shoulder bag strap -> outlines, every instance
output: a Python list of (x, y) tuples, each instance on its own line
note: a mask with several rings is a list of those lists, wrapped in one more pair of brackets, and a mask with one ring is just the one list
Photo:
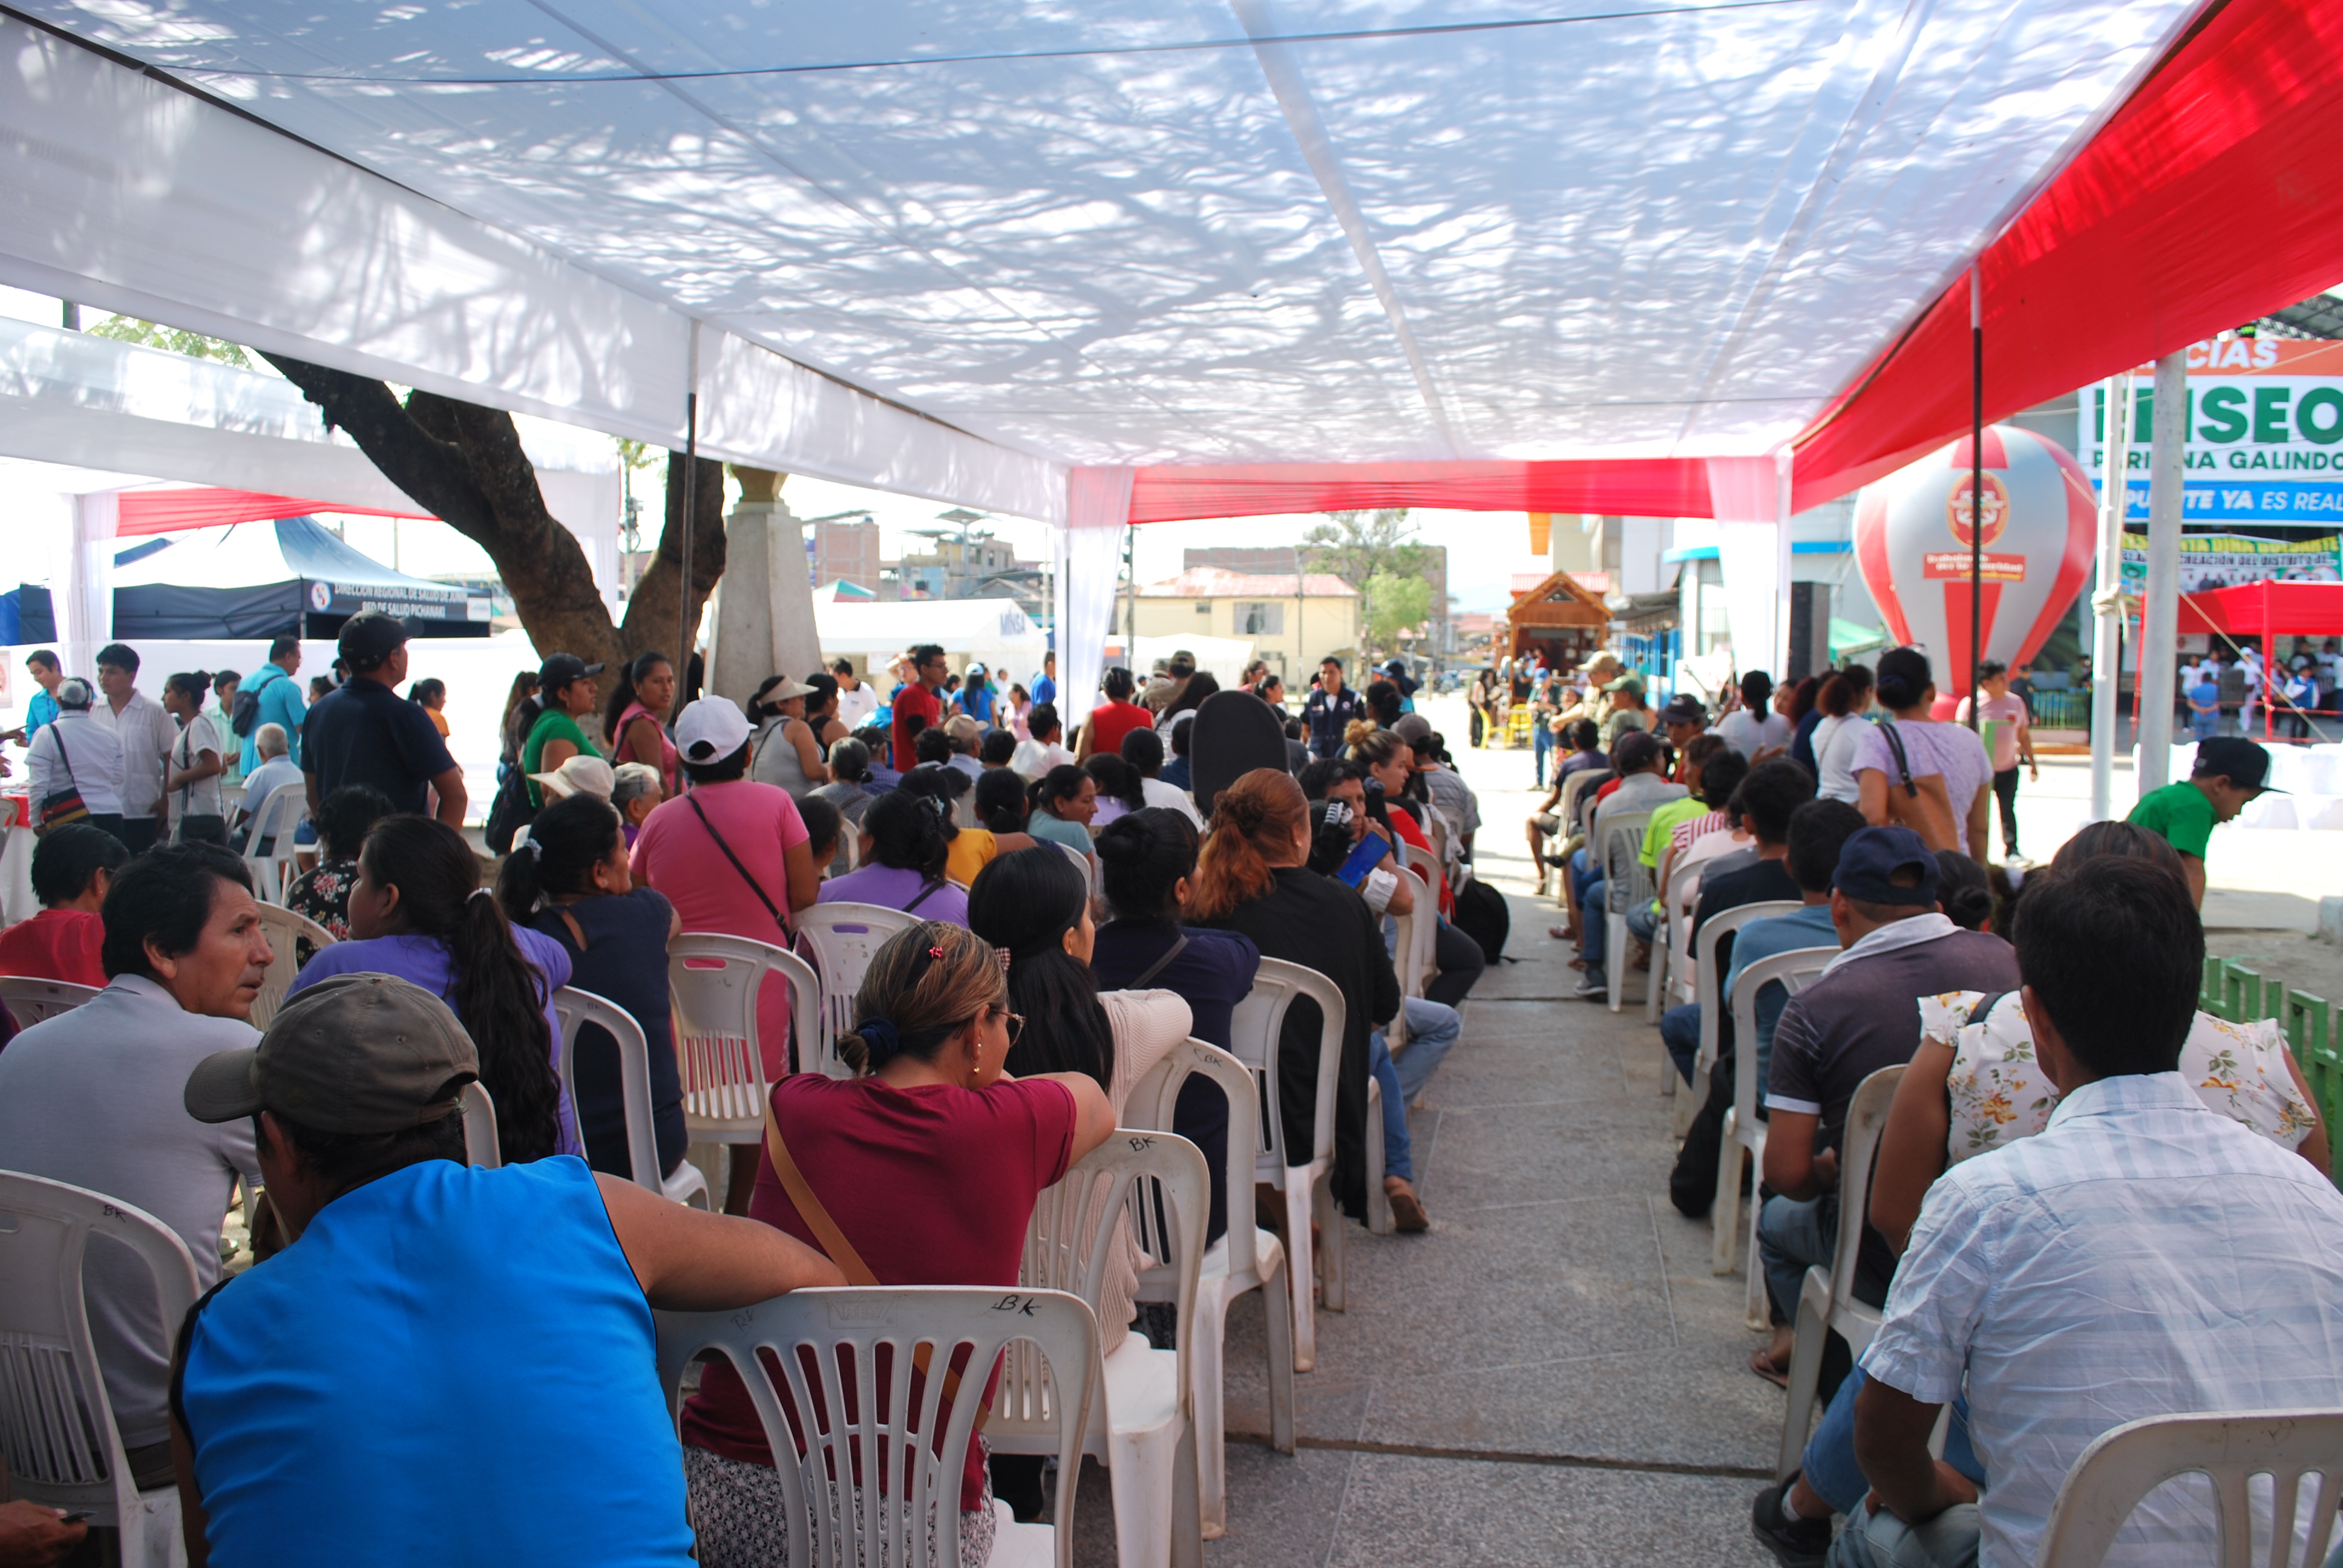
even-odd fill
[[(844, 1274), (850, 1285), (871, 1287), (880, 1283), (820, 1201), (789, 1154), (769, 1099), (764, 1116), (764, 1143), (767, 1153), (790, 1202), (811, 1231), (820, 1250)], [(957, 1402), (961, 1380), (948, 1365), (943, 1374), (943, 1392), (947, 1402)], [(930, 1347), (923, 1343), (915, 1350), (912, 1362), (923, 1375), (929, 1373), (931, 1359)], [(990, 1412), (979, 1410), (975, 1424), (980, 1431)]]
[(785, 936), (794, 939), (791, 924), (706, 816), (698, 800), (688, 793), (684, 799), (723, 854), (768, 910)]
[(1190, 943), (1183, 933), (1175, 932), (1175, 940), (1168, 950), (1128, 985), (1125, 989), (1135, 990), (1143, 989), (1184, 951)]
[(53, 733), (59, 757), (65, 769), (68, 782), (77, 790), (77, 781), (74, 777), (69, 757), (65, 745), (61, 726), (54, 719), (48, 727)]
[(903, 911), (908, 914), (912, 912), (931, 895), (940, 890), (943, 884), (943, 879), (933, 879), (926, 881), (918, 894), (904, 907)]
[(1906, 751), (1893, 720), (1883, 720), (1879, 726), (1898, 769), (1901, 783), (1908, 797), (1916, 798), (1919, 792), (1909, 766)]
[(1971, 1009), (1965, 1021), (1964, 1027), (1971, 1025), (1983, 1025), (1996, 1004), (2010, 993), (2006, 990), (1986, 992)]

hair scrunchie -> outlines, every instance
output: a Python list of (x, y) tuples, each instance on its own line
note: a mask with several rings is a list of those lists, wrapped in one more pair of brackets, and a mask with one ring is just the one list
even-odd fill
[(854, 1032), (864, 1040), (868, 1052), (868, 1069), (875, 1071), (901, 1050), (900, 1036), (895, 1025), (885, 1018), (872, 1018), (860, 1022)]

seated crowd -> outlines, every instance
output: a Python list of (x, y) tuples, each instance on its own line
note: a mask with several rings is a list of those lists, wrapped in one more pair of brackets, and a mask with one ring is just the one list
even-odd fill
[[(1859, 1359), (1833, 1332), (1821, 1362), (1820, 1414), (1795, 1473), (1752, 1503), (1755, 1537), (1785, 1565), (2033, 1564), (2061, 1483), (2093, 1440), (2130, 1420), (2189, 1412), (2343, 1408), (2343, 1198), (2329, 1177), (2330, 1135), (2278, 1022), (2230, 1023), (2200, 1011), (2204, 829), (2235, 816), (2268, 776), (2268, 758), (2237, 741), (2204, 749), (2194, 780), (2160, 793), (2187, 805), (2087, 826), (2019, 882), (1985, 861), (1993, 769), (1976, 733), (1943, 719), (1926, 657), (1906, 648), (1797, 689), (1770, 715), (1771, 681), (1754, 672), (1715, 733), (1699, 701), (1680, 696), (1656, 715), (1666, 738), (1629, 721), (1603, 751), (1593, 711), (1571, 710), (1553, 722), (1574, 749), (1528, 828), (1533, 854), (1560, 869), (1585, 998), (1607, 997), (1608, 915), (1641, 947), (1666, 948), (1671, 1000), (1660, 1030), (1673, 1068), (1704, 1101), (1680, 1150), (1671, 1196), (1687, 1215), (1705, 1214), (1741, 1161), (1725, 1130), (1739, 1072), (1754, 1073), (1765, 1125), (1755, 1258), (1775, 1328), (1750, 1370), (1785, 1386), (1808, 1268), (1833, 1271), (1843, 1225), (1860, 1225), (1852, 1278), (1835, 1286), (1884, 1319)], [(2118, 1534), (2109, 1563), (2196, 1563), (2217, 1557), (2220, 1523), (2203, 1480), (2181, 1478), (2155, 1489)], [(1865, 1079), (1899, 1068), (1859, 1215), (1840, 1209), (1850, 1111)], [(1747, 1010), (1756, 1038), (1736, 1040), (1735, 997), (1753, 967), (1772, 960), (1798, 980), (1770, 979)], [(2258, 1536), (2273, 1529), (2266, 1492), (2257, 1494)], [(2275, 1527), (2316, 1533), (2328, 1522), (2293, 1518)], [(1698, 1082), (1704, 1023), (1715, 1052)], [(1875, 695), (1885, 723), (1860, 719)]]
[[(979, 666), (947, 692), (939, 648), (903, 658), (904, 684), (848, 731), (851, 668), (770, 681), (746, 704), (700, 697), (666, 724), (675, 672), (655, 654), (630, 662), (605, 703), (597, 665), (554, 654), (509, 710), (498, 807), (513, 849), (493, 864), (453, 826), (359, 780), (327, 790), (283, 902), (309, 920), (289, 990), (262, 1030), (252, 1020), (277, 955), (248, 859), (197, 834), (133, 855), (103, 826), (56, 824), (34, 852), (40, 915), (0, 934), (0, 973), (100, 987), (93, 1000), (18, 1031), (0, 1051), (0, 1168), (85, 1187), (155, 1216), (187, 1245), (203, 1294), (183, 1324), (161, 1323), (143, 1261), (101, 1237), (84, 1265), (99, 1368), (139, 1487), (177, 1483), (190, 1560), (782, 1562), (780, 1480), (754, 1406), (729, 1362), (709, 1363), (675, 1428), (655, 1372), (650, 1309), (731, 1309), (812, 1283), (1015, 1285), (1035, 1197), (1111, 1133), (1136, 1083), (1190, 1036), (1224, 1049), (1264, 957), (1315, 969), (1342, 993), (1332, 1186), (1350, 1221), (1367, 1218), (1368, 1082), (1381, 1084), (1385, 1197), (1400, 1231), (1429, 1227), (1411, 1179), (1408, 1111), (1462, 1032), (1458, 1010), (1488, 960), (1444, 915), (1467, 886), (1478, 806), (1428, 725), (1351, 720), (1336, 758), (1247, 772), (1201, 803), (1187, 784), (1195, 711), (1221, 689), (1191, 664), (1148, 688), (1114, 669), (1071, 751), (1053, 702), (996, 693)], [(684, 1078), (671, 1021), (670, 947), (686, 931), (796, 946), (799, 915), (816, 904), (872, 905), (917, 918), (877, 951), (854, 998), (849, 1080), (804, 1070), (828, 1043), (792, 1040), (788, 982), (772, 973), (756, 1000), (757, 1043), (770, 1094), (764, 1142), (733, 1145), (714, 1214), (665, 1201), (634, 1183), (616, 1040), (585, 1025), (564, 1084), (555, 993), (574, 982), (626, 1010), (644, 1029), (658, 1169), (672, 1178), (687, 1160)], [(988, 1452), (977, 1439), (961, 1490), (963, 1564), (990, 1555), (996, 1493), (1021, 1520), (1046, 1515), (1042, 1461)], [(1306, 1000), (1289, 1010), (1275, 1050), (1286, 1141), (1313, 1146), (1322, 1020)], [(1228, 1230), (1230, 1102), (1199, 1075), (1177, 1095), (1172, 1127), (1202, 1151), (1212, 1185), (1208, 1243)], [(1143, 1257), (1121, 1213), (1099, 1307), (1107, 1356), (1170, 1325), (1134, 1300)], [(493, 1100), (501, 1170), (468, 1170), (461, 1091), (478, 1082)], [(1400, 920), (1434, 923), (1433, 972), (1403, 986)], [(0, 1550), (25, 1522), (61, 1553), (80, 1526), (0, 1510)], [(427, 1444), (438, 1482), (427, 1507), (393, 1484)], [(282, 759), (283, 730), (264, 724), (251, 780)], [(254, 1262), (223, 1248), (240, 1210)]]

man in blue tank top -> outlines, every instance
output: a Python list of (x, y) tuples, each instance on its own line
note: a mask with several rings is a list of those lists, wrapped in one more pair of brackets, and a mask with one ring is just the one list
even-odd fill
[(252, 1118), (268, 1198), (291, 1241), (281, 1253), (213, 1290), (189, 1312), (174, 1360), (171, 1427), (190, 1563), (483, 1564), (535, 1562), (685, 1568), (692, 1548), (679, 1442), (656, 1373), (652, 1309), (712, 1310), (749, 1304), (799, 1287), (844, 1282), (829, 1261), (771, 1226), (687, 1209), (565, 1156), (495, 1171), (467, 1167), (458, 1093), (478, 1075), (476, 1049), (447, 1004), (409, 982), (376, 973), (334, 977), (289, 1000), (256, 1047), (221, 1051), (198, 1064), (185, 1090), (186, 1110), (206, 1123)]

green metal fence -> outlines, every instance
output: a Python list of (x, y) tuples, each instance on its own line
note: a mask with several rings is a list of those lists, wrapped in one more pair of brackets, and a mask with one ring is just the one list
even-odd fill
[(2087, 689), (2061, 690), (2035, 690), (2031, 697), (2032, 722), (2036, 729), (2083, 730), (2089, 729), (2090, 693)]
[(2280, 1023), (2325, 1122), (2335, 1158), (2330, 1175), (2343, 1182), (2343, 1037), (2338, 1037), (2336, 1006), (2311, 992), (2289, 990), (2283, 980), (2265, 974), (2237, 960), (2207, 957), (2198, 1003), (2203, 1010), (2232, 1023), (2273, 1019)]

